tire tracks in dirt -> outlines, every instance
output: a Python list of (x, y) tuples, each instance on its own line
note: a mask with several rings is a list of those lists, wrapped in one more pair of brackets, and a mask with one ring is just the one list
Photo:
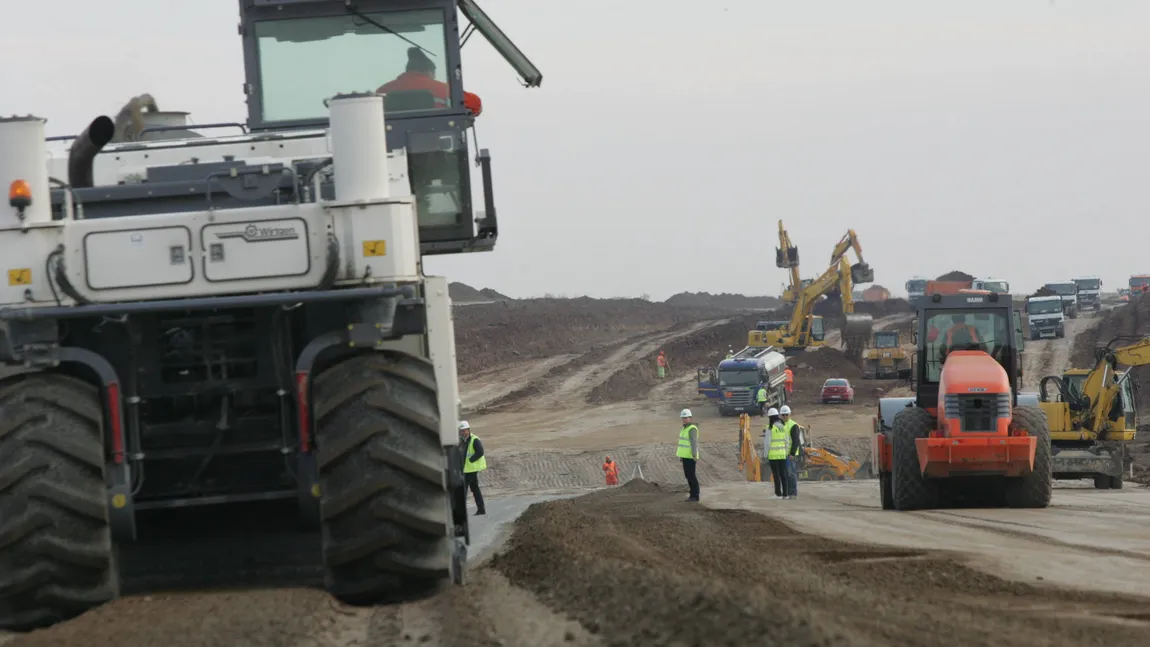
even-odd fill
[[(560, 401), (567, 403), (583, 403), (591, 391), (611, 378), (615, 373), (650, 353), (660, 345), (730, 321), (727, 317), (681, 324), (658, 332), (641, 334), (613, 344), (595, 347), (567, 361), (558, 363), (543, 374), (532, 380), (527, 380), (511, 387), (502, 395), (472, 408), (471, 412), (487, 412), (515, 405), (546, 408)], [(478, 388), (490, 388), (485, 384)], [(512, 379), (508, 374), (503, 379)]]
[(1090, 318), (1066, 319), (1064, 327), (1065, 333), (1063, 339), (1035, 340), (1027, 340), (1023, 355), (1023, 389), (1034, 392), (1039, 389), (1042, 378), (1049, 375), (1059, 375), (1071, 366), (1071, 356), (1078, 336), (1098, 325), (1102, 319), (1094, 317)]

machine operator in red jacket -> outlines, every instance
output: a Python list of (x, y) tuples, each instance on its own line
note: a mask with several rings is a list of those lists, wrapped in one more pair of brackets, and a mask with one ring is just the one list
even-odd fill
[[(376, 93), (383, 93), (421, 90), (431, 92), (435, 99), (436, 108), (444, 108), (449, 105), (450, 91), (448, 84), (435, 79), (436, 65), (419, 47), (410, 47), (408, 51), (408, 60), (406, 71), (393, 80), (379, 87)], [(478, 95), (468, 92), (464, 92), (464, 106), (477, 117), (482, 111), (482, 103)]]

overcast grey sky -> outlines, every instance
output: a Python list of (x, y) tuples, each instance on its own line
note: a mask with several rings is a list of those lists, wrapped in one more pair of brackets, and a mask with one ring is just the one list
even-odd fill
[[(1009, 279), (1017, 292), (1078, 273), (1100, 274), (1110, 289), (1123, 285), (1129, 273), (1150, 272), (1142, 250), (1150, 204), (1150, 3), (1146, 0), (716, 0), (688, 4), (679, 0), (479, 0), (487, 11), (545, 73), (541, 89), (521, 89), (509, 67), (478, 37), (464, 47), (464, 86), (484, 98), (478, 141), (492, 151), (502, 234), (495, 253), (428, 259), (428, 270), (514, 295), (666, 296), (683, 290), (777, 295), (786, 275), (773, 266), (777, 219), (782, 218), (801, 251), (805, 277), (825, 270), (831, 247), (848, 228), (855, 227), (878, 281), (898, 293), (910, 275), (934, 276), (953, 269)], [(49, 134), (75, 134), (97, 114), (114, 114), (130, 96), (150, 91), (163, 109), (186, 110), (200, 123), (243, 119), (242, 65), (236, 0), (115, 0), (111, 2), (58, 0), (22, 4), (18, 24), (0, 39), (0, 114), (32, 113), (48, 118)]]

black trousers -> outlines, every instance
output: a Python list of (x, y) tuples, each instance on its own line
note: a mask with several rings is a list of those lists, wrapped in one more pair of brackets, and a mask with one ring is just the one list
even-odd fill
[(472, 492), (477, 508), (477, 512), (483, 513), (485, 510), (484, 502), (478, 481), (478, 472), (464, 473), (466, 487)]
[(769, 463), (776, 496), (785, 496), (790, 494), (789, 489), (789, 483), (787, 471), (787, 463), (786, 459), (770, 459)]
[(689, 487), (689, 494), (690, 498), (699, 499), (699, 485), (696, 473), (697, 463), (696, 459), (681, 458), (684, 474)]

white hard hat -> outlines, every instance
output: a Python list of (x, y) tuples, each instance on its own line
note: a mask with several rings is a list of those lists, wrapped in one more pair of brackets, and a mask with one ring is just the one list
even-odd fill
[(779, 415), (779, 410), (773, 407), (769, 409), (768, 408), (767, 415), (770, 416), (775, 416)]
[(787, 415), (791, 414), (791, 408), (787, 405), (783, 405), (779, 410), (779, 415)]
[(464, 420), (465, 421), (460, 421), (458, 427), (459, 431), (465, 430), (469, 430), (470, 426), (468, 422)]
[(687, 418), (692, 417), (692, 413), (690, 409), (686, 409), (686, 408), (681, 411), (680, 416), (682, 418)]

